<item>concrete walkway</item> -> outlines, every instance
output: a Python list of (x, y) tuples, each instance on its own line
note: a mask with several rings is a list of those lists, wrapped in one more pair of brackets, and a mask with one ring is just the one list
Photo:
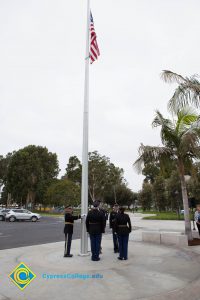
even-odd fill
[(131, 235), (131, 239), (135, 241), (142, 241), (142, 232), (145, 231), (152, 231), (171, 232), (175, 232), (184, 233), (184, 221), (180, 221), (162, 220), (143, 220), (143, 217), (148, 216), (152, 216), (147, 214), (135, 213), (136, 214), (129, 213), (133, 227), (135, 230)]
[[(129, 241), (129, 261), (117, 261), (117, 254), (113, 254), (112, 238), (110, 234), (103, 237), (103, 253), (99, 262), (91, 262), (90, 256), (84, 257), (78, 256), (80, 244), (80, 240), (73, 240), (72, 247), (73, 258), (63, 258), (63, 242), (5, 250), (0, 250), (0, 300), (46, 300), (77, 299), (86, 300), (90, 299), (95, 300), (133, 300), (137, 299), (162, 300), (174, 300), (178, 299), (185, 300), (200, 300), (200, 246), (181, 249), (172, 248), (160, 245), (146, 244), (136, 241)], [(7, 276), (20, 262), (24, 262), (37, 276), (24, 291), (19, 290), (11, 281)], [(75, 273), (91, 275), (96, 274), (104, 278), (76, 279), (45, 279), (50, 275), (59, 275), (67, 273), (73, 274)]]

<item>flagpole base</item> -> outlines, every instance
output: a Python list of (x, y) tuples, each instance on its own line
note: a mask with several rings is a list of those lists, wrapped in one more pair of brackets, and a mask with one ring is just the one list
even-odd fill
[(82, 257), (86, 257), (90, 255), (90, 251), (87, 252), (89, 253), (84, 254), (86, 253), (79, 253), (78, 256)]

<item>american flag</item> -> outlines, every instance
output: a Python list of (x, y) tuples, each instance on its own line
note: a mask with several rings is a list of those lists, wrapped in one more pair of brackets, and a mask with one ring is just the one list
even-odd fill
[(97, 41), (97, 37), (95, 32), (93, 19), (92, 14), (90, 11), (90, 62), (91, 64), (96, 60), (98, 59), (98, 56), (100, 56), (100, 53)]

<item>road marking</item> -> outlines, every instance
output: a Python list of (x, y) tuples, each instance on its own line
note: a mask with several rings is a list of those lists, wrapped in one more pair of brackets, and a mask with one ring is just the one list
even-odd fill
[(8, 237), (12, 235), (4, 235), (6, 236), (1, 235), (0, 238)]

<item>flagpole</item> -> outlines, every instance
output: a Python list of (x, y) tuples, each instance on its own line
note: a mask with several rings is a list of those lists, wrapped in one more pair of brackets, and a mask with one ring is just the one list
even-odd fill
[(81, 248), (80, 255), (83, 256), (88, 255), (88, 235), (86, 230), (85, 221), (85, 216), (87, 215), (88, 211), (88, 138), (89, 116), (89, 60), (90, 62), (89, 55), (89, 37), (90, 15), (90, 0), (87, 0), (87, 18), (86, 41), (86, 46), (85, 69), (85, 76), (84, 99), (84, 103), (83, 126), (83, 139), (82, 162), (82, 174), (81, 197), (81, 213), (82, 217), (84, 215), (81, 220)]

